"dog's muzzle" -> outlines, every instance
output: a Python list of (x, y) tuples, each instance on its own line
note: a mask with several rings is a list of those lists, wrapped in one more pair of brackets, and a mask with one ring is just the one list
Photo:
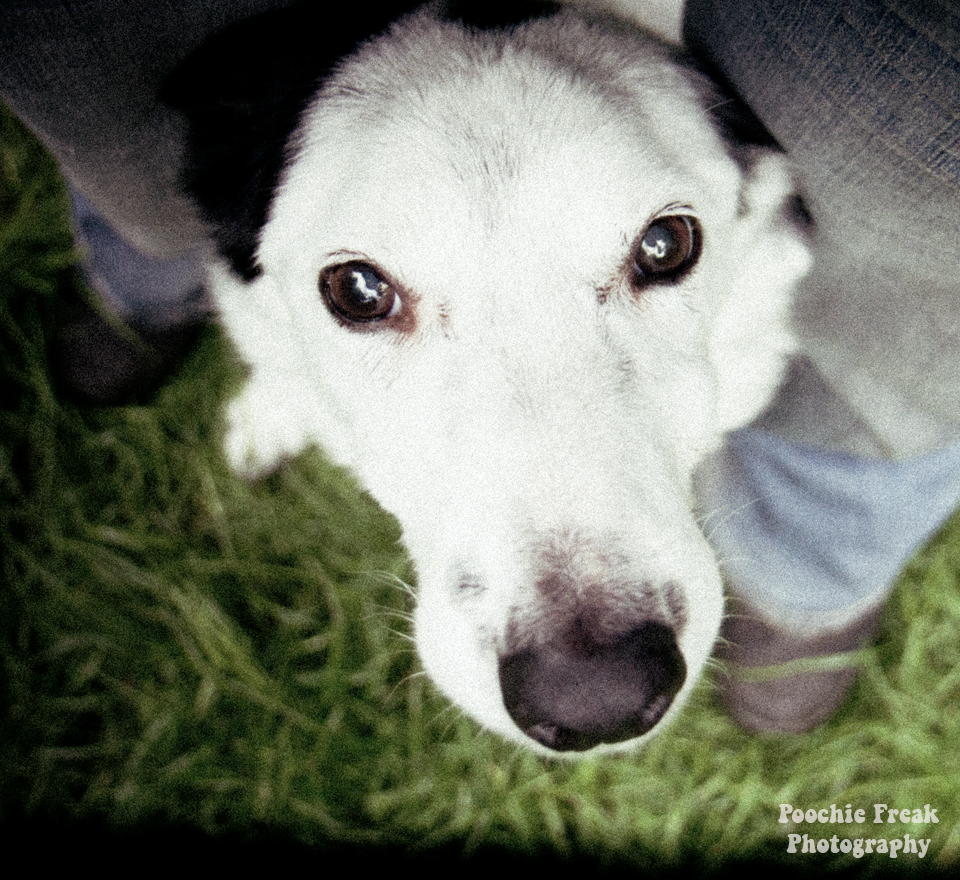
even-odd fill
[(661, 720), (684, 682), (687, 670), (672, 628), (660, 622), (648, 621), (608, 644), (585, 647), (548, 643), (504, 656), (499, 661), (499, 677), (504, 704), (512, 719), (526, 735), (554, 751), (584, 751), (598, 745), (622, 742), (645, 734)]

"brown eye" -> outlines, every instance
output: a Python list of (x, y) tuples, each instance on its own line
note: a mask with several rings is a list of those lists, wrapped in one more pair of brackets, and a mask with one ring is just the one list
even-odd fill
[(699, 257), (701, 248), (701, 232), (699, 224), (695, 218), (683, 215), (672, 215), (658, 218), (650, 224), (638, 242), (633, 257), (634, 285), (639, 287), (661, 283), (671, 283), (680, 279), (696, 262)]
[(378, 321), (399, 314), (401, 301), (396, 289), (370, 264), (358, 261), (352, 261), (322, 270), (319, 281), (320, 291), (328, 307), (336, 315), (349, 323), (368, 323)]

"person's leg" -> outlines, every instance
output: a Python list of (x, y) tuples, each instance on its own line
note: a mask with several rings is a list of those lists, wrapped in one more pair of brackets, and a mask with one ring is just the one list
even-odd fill
[(791, 156), (807, 206), (816, 222), (816, 262), (799, 298), (796, 320), (804, 349), (830, 387), (857, 412), (885, 455), (901, 458), (928, 452), (960, 440), (960, 310), (960, 252), (955, 223), (960, 205), (960, 8), (947, 0), (888, 0), (687, 0), (684, 36), (691, 49), (712, 62)]
[(82, 402), (102, 405), (145, 401), (192, 346), (212, 307), (204, 287), (207, 246), (201, 245), (171, 257), (148, 256), (125, 240), (86, 198), (71, 187), (70, 200), (75, 239), (83, 255), (74, 280), (74, 297), (62, 296), (52, 361), (58, 391)]
[(68, 180), (127, 242), (148, 256), (169, 258), (203, 242), (206, 232), (177, 182), (184, 130), (178, 117), (157, 99), (162, 82), (178, 63), (212, 33), (261, 10), (285, 4), (284, 0), (232, 0), (228, 3), (205, 0), (79, 0), (75, 2), (17, 2), (0, 4), (0, 95), (54, 155)]
[(207, 231), (178, 183), (184, 134), (180, 119), (157, 99), (162, 81), (186, 55), (212, 33), (237, 20), (290, 0), (236, 0), (231, 3), (170, 0), (85, 0), (0, 3), (0, 96), (55, 156), (72, 190), (73, 223), (84, 257), (80, 274), (100, 301), (92, 308), (80, 298), (65, 311), (56, 355), (65, 385), (84, 399), (99, 403), (120, 402), (151, 388), (189, 342), (189, 328), (207, 317), (208, 306), (201, 290)]
[(688, 0), (684, 34), (689, 46), (708, 59), (748, 104), (792, 157), (803, 196), (816, 224), (815, 268), (800, 294), (795, 318), (804, 353), (775, 403), (754, 427), (734, 437), (704, 485), (705, 512), (713, 512), (718, 525), (711, 531), (735, 600), (725, 631), (731, 676), (726, 685), (727, 704), (743, 723), (755, 729), (803, 730), (823, 719), (842, 698), (854, 677), (849, 670), (789, 675), (780, 679), (748, 674), (738, 680), (737, 669), (852, 649), (873, 631), (883, 601), (900, 567), (960, 503), (960, 260), (955, 228), (960, 211), (960, 16), (954, 4), (931, 2), (894, 4), (871, 0), (752, 0)]

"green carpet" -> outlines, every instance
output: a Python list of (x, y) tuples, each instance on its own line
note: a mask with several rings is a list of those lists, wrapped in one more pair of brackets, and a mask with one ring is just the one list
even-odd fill
[[(901, 853), (896, 867), (956, 864), (960, 855), (960, 528), (958, 519), (911, 564), (886, 612), (880, 646), (865, 653), (863, 678), (838, 717), (802, 738), (748, 736), (725, 717), (707, 680), (677, 722), (641, 754), (571, 763), (544, 761), (483, 732), (437, 695), (419, 670), (409, 637), (411, 569), (398, 542), (398, 526), (316, 451), (303, 455), (275, 475), (251, 486), (230, 473), (220, 451), (224, 402), (242, 377), (221, 334), (211, 328), (183, 367), (149, 406), (87, 409), (63, 403), (50, 387), (48, 350), (57, 309), (77, 256), (67, 230), (63, 189), (51, 162), (8, 113), (0, 113), (0, 694), (0, 820), (76, 819), (121, 833), (164, 826), (231, 840), (262, 834), (312, 849), (349, 845), (414, 853), (492, 853), (651, 869), (685, 865), (710, 870), (761, 857), (787, 869), (885, 871), (894, 864), (887, 854), (788, 854), (787, 835), (931, 839), (926, 858)], [(817, 809), (835, 804), (865, 808), (868, 825), (778, 824), (781, 803)], [(872, 824), (874, 804), (937, 809), (937, 824)]]

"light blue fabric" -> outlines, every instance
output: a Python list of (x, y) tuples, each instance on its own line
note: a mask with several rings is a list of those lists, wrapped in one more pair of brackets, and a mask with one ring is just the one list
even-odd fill
[(730, 436), (720, 491), (708, 501), (713, 514), (706, 524), (709, 537), (737, 594), (761, 608), (780, 608), (821, 616), (850, 606), (882, 601), (910, 556), (930, 539), (960, 503), (960, 445), (918, 458), (900, 461), (862, 458), (800, 445), (749, 427)]
[(205, 247), (198, 247), (174, 257), (164, 259), (148, 256), (130, 245), (79, 192), (71, 188), (70, 195), (75, 234), (85, 253), (80, 268), (87, 281), (121, 317), (140, 329), (160, 329), (193, 322), (207, 314), (209, 309), (204, 289), (205, 271)]

